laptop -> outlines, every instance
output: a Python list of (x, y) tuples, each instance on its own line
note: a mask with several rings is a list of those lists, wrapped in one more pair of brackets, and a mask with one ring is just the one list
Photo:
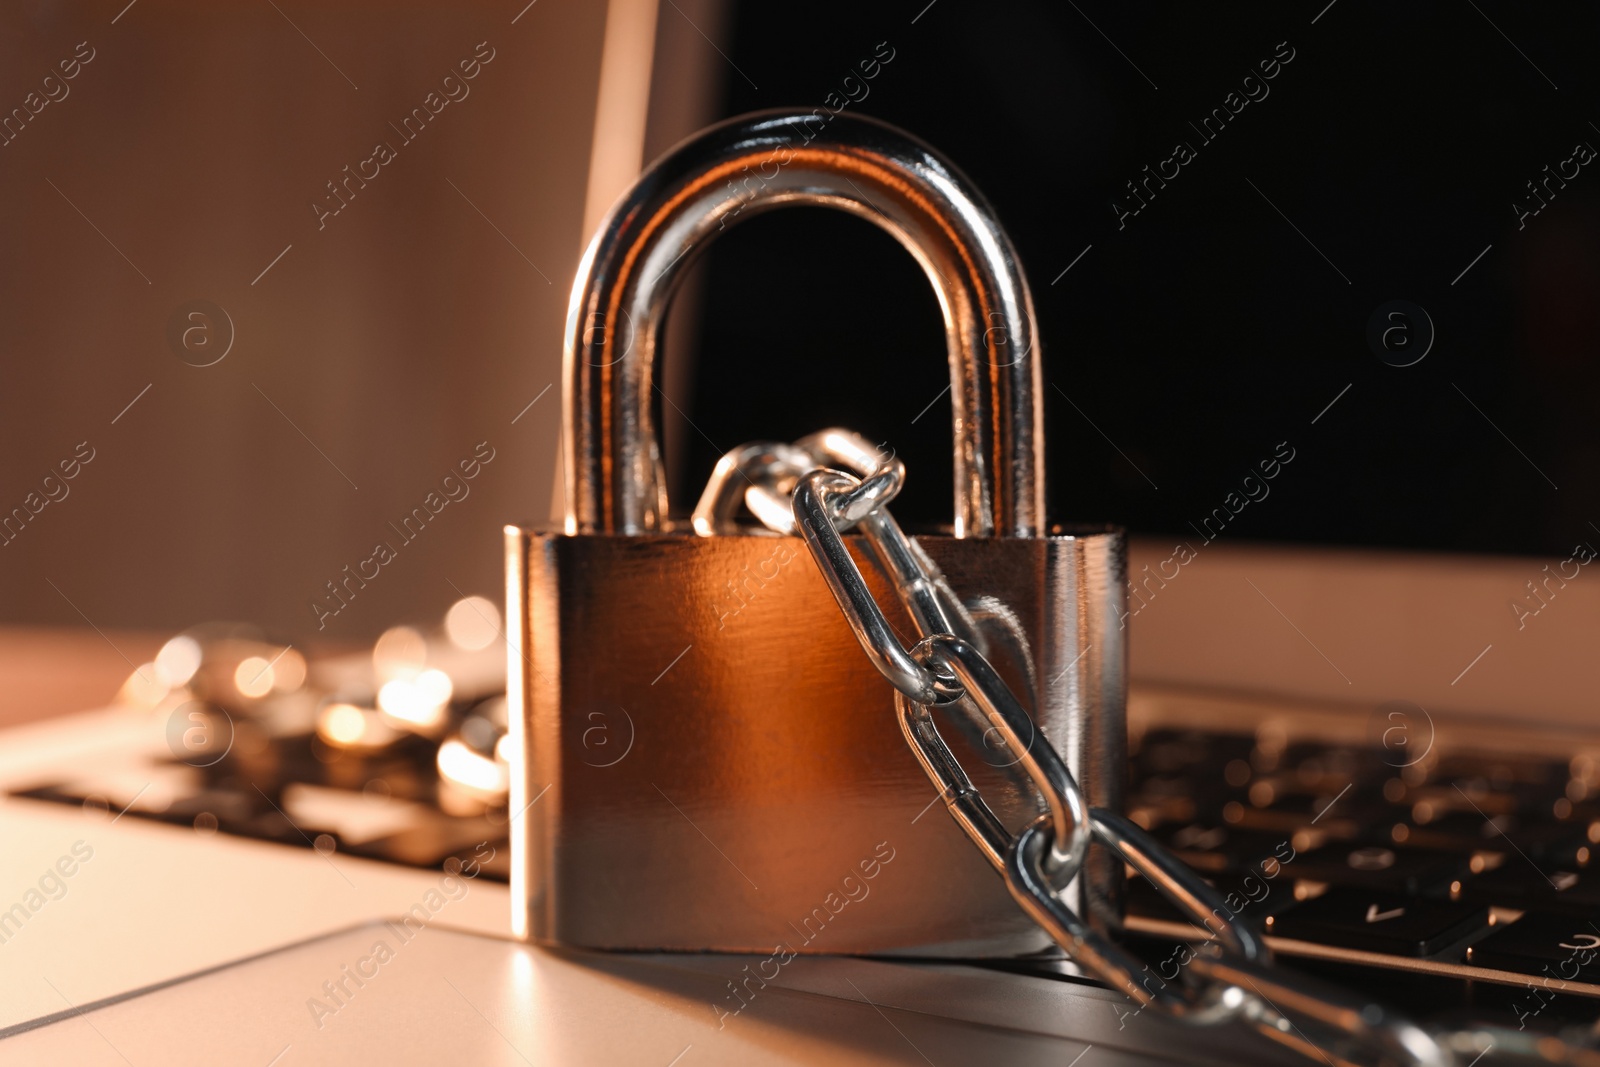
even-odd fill
[[(958, 962), (825, 958), (800, 960), (734, 1020), (712, 1009), (748, 961), (735, 957), (602, 956), (537, 948), (511, 941), (501, 732), (504, 655), (496, 598), (473, 586), (452, 591), (446, 612), (398, 611), (382, 638), (340, 654), (310, 655), (244, 627), (198, 627), (175, 633), (151, 662), (133, 664), (115, 705), (12, 729), (0, 750), (0, 825), (12, 859), (0, 909), (0, 1049), (17, 1062), (340, 1062), (360, 1053), (411, 1063), (453, 1056), (481, 1062), (1019, 1062), (1302, 1062), (1298, 1056), (1241, 1032), (1193, 1033), (1128, 1004), (1061, 960)], [(1600, 846), (1600, 747), (1589, 706), (1597, 605), (1582, 572), (1594, 550), (1513, 555), (1263, 542), (1205, 525), (1187, 534), (1151, 521), (1130, 552), (1130, 815), (1255, 920), (1286, 965), (1374, 994), (1430, 1025), (1492, 1024), (1564, 1034), (1600, 1019), (1600, 980), (1584, 959), (1600, 942), (1592, 850)], [(591, 226), (645, 154), (717, 115), (717, 93), (688, 77), (723, 61), (697, 52), (673, 76), (628, 82), (629, 57), (684, 55), (707, 27), (737, 70), (761, 55), (757, 14), (612, 2), (615, 18), (578, 20), (595, 55), (596, 129), (633, 128), (635, 149), (610, 158), (586, 133), (585, 181), (568, 181), (563, 211)], [(1158, 973), (1198, 931), (1134, 878), (1128, 887), (1127, 940)], [(189, 685), (230, 686), (253, 714), (222, 717), (187, 706)], [(1302, 414), (1307, 434), (1328, 428), (1344, 395), (1338, 382)], [(364, 205), (334, 200), (310, 224), (337, 227)], [(1159, 225), (1158, 200), (1138, 219), (1127, 200), (1111, 225)], [(542, 16), (533, 6), (495, 14), (509, 28)], [(669, 431), (669, 455), (699, 447), (682, 426)], [(943, 36), (933, 5), (907, 24)], [(1098, 492), (1139, 475), (1124, 470), (1097, 480)], [(702, 324), (713, 370), (718, 331)], [(1101, 39), (1080, 26), (1074, 53)], [(739, 73), (727, 105), (743, 110)], [(539, 328), (558, 337), (558, 314)]]

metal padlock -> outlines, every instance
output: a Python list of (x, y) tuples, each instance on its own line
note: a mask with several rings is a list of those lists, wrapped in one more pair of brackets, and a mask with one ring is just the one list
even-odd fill
[[(544, 942), (603, 949), (1009, 956), (1054, 950), (947, 814), (899, 731), (892, 688), (867, 661), (800, 539), (767, 535), (697, 536), (670, 523), (652, 413), (654, 359), (667, 301), (692, 257), (730, 223), (785, 204), (827, 205), (879, 224), (915, 256), (938, 293), (946, 322), (954, 414), (956, 514), (952, 531), (917, 539), (999, 645), (1016, 651), (1000, 668), (1074, 772), (1089, 804), (1118, 810), (1125, 753), (1124, 541), (1119, 530), (1044, 531), (1039, 371), (1032, 298), (1010, 242), (969, 180), (930, 148), (893, 127), (863, 118), (771, 111), (731, 120), (698, 134), (653, 165), (613, 209), (583, 257), (569, 304), (564, 370), (565, 530), (506, 529), (512, 745), (512, 890), (515, 933)], [(972, 777), (1005, 823), (1014, 828), (1040, 810), (1038, 799), (1005, 768), (1017, 758), (977, 735), (990, 775)], [(1077, 911), (1102, 927), (1119, 923), (1121, 866), (1094, 852), (1066, 896)], [(881, 575), (864, 566), (880, 603), (892, 602)]]

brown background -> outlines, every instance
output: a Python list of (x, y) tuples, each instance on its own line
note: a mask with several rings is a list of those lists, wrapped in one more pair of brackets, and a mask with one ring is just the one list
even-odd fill
[[(568, 287), (585, 239), (583, 215), (606, 5), (588, 0), (539, 0), (512, 23), (523, 3), (209, 3), (117, 0), (89, 5), (9, 4), (0, 13), (0, 107), (17, 106), (82, 41), (96, 56), (0, 155), (0, 508), (9, 513), (81, 441), (96, 457), (0, 554), (0, 621), (172, 629), (215, 617), (257, 620), (287, 639), (369, 637), (399, 619), (432, 617), (462, 591), (500, 594), (502, 523), (547, 517), (560, 407), (559, 350)], [(193, 298), (220, 304), (235, 325), (233, 347), (217, 365), (197, 369), (180, 360), (167, 341), (169, 317)], [(484, 440), (496, 459), (408, 545), (390, 529)], [(410, 145), (389, 129), (485, 40), (496, 56)], [(343, 568), (367, 558), (381, 539), (400, 553), (320, 635), (310, 603)], [(399, 153), (323, 230), (309, 206), (331, 179), (370, 155), (380, 139)], [(656, 41), (692, 73), (720, 58), (681, 17)], [(695, 93), (667, 93), (651, 151), (698, 124)]]

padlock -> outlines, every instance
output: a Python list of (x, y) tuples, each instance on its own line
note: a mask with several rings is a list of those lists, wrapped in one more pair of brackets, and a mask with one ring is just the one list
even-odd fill
[[(689, 139), (653, 165), (612, 210), (583, 256), (569, 303), (564, 360), (564, 530), (507, 527), (513, 929), (523, 939), (597, 949), (804, 953), (1003, 957), (1056, 951), (951, 819), (898, 729), (893, 689), (870, 665), (800, 539), (756, 531), (706, 537), (670, 520), (652, 414), (655, 350), (668, 299), (693, 258), (723, 229), (763, 210), (794, 204), (839, 208), (881, 226), (913, 254), (938, 293), (946, 327), (954, 412), (955, 512), (953, 527), (917, 539), (1000, 650), (996, 663), (1075, 774), (1089, 805), (1119, 810), (1125, 758), (1124, 536), (1115, 528), (1044, 528), (1038, 351), (1031, 295), (1011, 243), (970, 181), (934, 150), (894, 127), (861, 117), (769, 111), (730, 120)], [(1042, 809), (1012, 767), (1019, 757), (991, 735), (974, 734), (976, 785), (1012, 829)], [(1064, 898), (1099, 927), (1118, 925), (1123, 869), (1097, 848)], [(853, 546), (880, 603), (893, 603), (892, 592)], [(904, 635), (914, 631), (905, 614), (890, 617)]]

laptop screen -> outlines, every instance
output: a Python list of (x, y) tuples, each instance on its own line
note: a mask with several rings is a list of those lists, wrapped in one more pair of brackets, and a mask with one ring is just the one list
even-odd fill
[[(1600, 340), (1600, 178), (1590, 173), (1600, 138), (1587, 45), (1595, 39), (1597, 12), (1574, 4), (1534, 13), (1509, 4), (1387, 6), (1357, 1), (1230, 5), (1011, 4), (981, 10), (947, 0), (867, 12), (845, 3), (817, 4), (803, 20), (756, 3), (735, 4), (726, 55), (705, 54), (725, 75), (725, 115), (781, 104), (856, 111), (903, 125), (948, 155), (990, 198), (1028, 268), (1042, 335), (1051, 517), (1124, 523), (1137, 535), (1569, 556), (1578, 542), (1599, 542), (1600, 438), (1593, 415), (1600, 374), (1592, 357)], [(753, 437), (789, 437), (839, 421), (895, 445), (912, 469), (901, 512), (931, 522), (949, 517), (949, 399), (939, 307), (914, 262), (871, 225), (835, 214), (810, 210), (759, 217), (720, 241), (707, 257), (697, 391), (675, 400), (697, 427), (682, 434), (690, 494), (720, 449)]]

